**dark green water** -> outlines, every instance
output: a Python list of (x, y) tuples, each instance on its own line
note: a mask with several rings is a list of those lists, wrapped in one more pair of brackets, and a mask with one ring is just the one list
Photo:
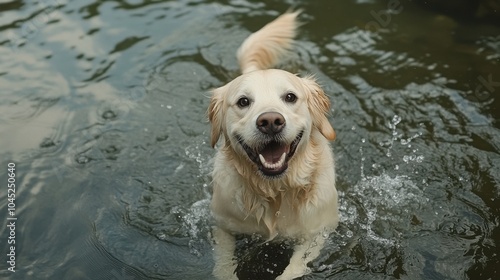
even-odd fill
[[(92, 1), (49, 0), (31, 1), (0, 1), (0, 221), (0, 279), (210, 279), (213, 265), (210, 232), (210, 160), (214, 153), (209, 144), (209, 126), (205, 116), (210, 88), (220, 86), (238, 75), (235, 51), (246, 36), (291, 7), (303, 9), (303, 23), (294, 55), (284, 64), (284, 68), (299, 73), (315, 73), (333, 102), (331, 120), (338, 134), (333, 146), (336, 159), (341, 210), (341, 226), (329, 239), (320, 257), (310, 265), (313, 273), (304, 279), (494, 279), (500, 275), (500, 25), (475, 19), (463, 20), (428, 10), (405, 0), (388, 11), (389, 1), (154, 1), (150, 0)], [(9, 240), (7, 187), (9, 162), (16, 164), (15, 237), (15, 273), (8, 271)]]

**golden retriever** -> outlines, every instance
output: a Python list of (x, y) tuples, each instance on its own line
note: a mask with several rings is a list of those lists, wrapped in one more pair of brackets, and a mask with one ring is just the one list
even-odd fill
[(278, 275), (276, 279), (292, 279), (308, 273), (307, 263), (317, 257), (325, 237), (338, 225), (338, 210), (334, 160), (329, 140), (335, 140), (335, 133), (327, 118), (330, 106), (328, 97), (312, 77), (300, 77), (283, 70), (271, 69), (292, 46), (298, 24), (297, 17), (300, 12), (290, 12), (282, 15), (246, 39), (238, 50), (237, 55), (242, 74), (227, 84), (212, 91), (208, 114), (211, 125), (211, 145), (220, 144), (214, 160), (213, 181), (213, 191), (211, 209), (217, 225), (214, 230), (215, 262), (214, 275), (221, 279), (235, 279), (235, 234), (259, 234), (269, 241), (277, 237), (302, 241), (296, 245), (288, 266)]

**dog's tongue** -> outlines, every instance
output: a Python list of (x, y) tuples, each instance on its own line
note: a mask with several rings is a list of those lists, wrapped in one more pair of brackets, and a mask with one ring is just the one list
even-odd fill
[(274, 163), (278, 162), (283, 154), (284, 153), (288, 153), (288, 150), (286, 145), (282, 145), (277, 142), (274, 142), (274, 141), (265, 146), (260, 152), (260, 153), (264, 158), (266, 162), (270, 163)]

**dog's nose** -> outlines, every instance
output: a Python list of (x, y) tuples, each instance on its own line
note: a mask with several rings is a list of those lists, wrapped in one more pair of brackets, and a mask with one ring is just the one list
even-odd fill
[(265, 112), (260, 115), (257, 119), (256, 124), (258, 129), (262, 132), (271, 136), (281, 132), (283, 129), (285, 125), (285, 120), (282, 114), (275, 112)]

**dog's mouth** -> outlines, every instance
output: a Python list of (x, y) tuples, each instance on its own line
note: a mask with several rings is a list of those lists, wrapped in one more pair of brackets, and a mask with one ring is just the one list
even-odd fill
[(263, 174), (267, 176), (277, 176), (283, 174), (287, 169), (289, 160), (292, 158), (303, 135), (303, 130), (297, 136), (290, 144), (285, 143), (279, 140), (272, 140), (263, 144), (258, 148), (252, 148), (247, 145), (240, 136), (236, 136), (238, 141), (245, 151), (250, 160), (255, 163)]

